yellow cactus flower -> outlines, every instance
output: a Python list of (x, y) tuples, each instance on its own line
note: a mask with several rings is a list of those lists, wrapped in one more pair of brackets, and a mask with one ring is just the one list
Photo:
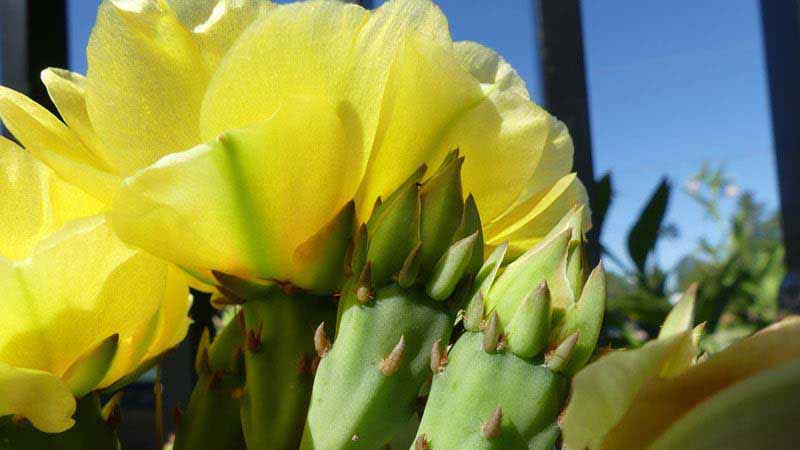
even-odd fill
[(182, 272), (142, 251), (129, 248), (116, 237), (100, 213), (104, 205), (61, 179), (24, 150), (0, 137), (0, 304), (0, 416), (15, 414), (26, 418), (41, 431), (60, 432), (72, 426), (77, 397), (107, 387), (136, 372), (143, 364), (179, 342), (187, 330), (188, 293)]
[[(198, 274), (212, 269), (246, 277), (286, 280), (305, 288), (329, 290), (331, 277), (318, 275), (322, 269), (339, 270), (340, 264), (332, 264), (343, 246), (325, 244), (333, 230), (368, 217), (376, 200), (392, 191), (423, 163), (434, 168), (456, 147), (466, 158), (463, 168), (464, 190), (473, 194), (483, 219), (486, 242), (490, 247), (510, 240), (512, 251), (527, 248), (542, 238), (573, 205), (586, 203), (585, 189), (571, 171), (573, 146), (565, 126), (531, 101), (524, 82), (504, 59), (491, 50), (473, 42), (452, 42), (445, 17), (430, 0), (391, 0), (372, 12), (345, 2), (318, 0), (282, 5), (256, 0), (107, 0), (102, 3), (88, 49), (87, 77), (56, 70), (45, 71), (43, 79), (66, 125), (20, 94), (0, 89), (0, 116), (22, 143), (60, 175), (106, 202), (122, 180), (110, 219), (120, 238)], [(351, 199), (355, 201), (355, 217), (348, 217)]]
[[(686, 329), (691, 320), (668, 320), (660, 336), (639, 349), (616, 351), (589, 365), (574, 378), (572, 396), (563, 421), (564, 448), (598, 450), (700, 450), (711, 449), (746, 450), (759, 448), (796, 449), (797, 437), (796, 424), (800, 416), (800, 317), (791, 317), (761, 331), (704, 360), (696, 361), (696, 349), (691, 330)], [(691, 317), (691, 307), (670, 316)]]

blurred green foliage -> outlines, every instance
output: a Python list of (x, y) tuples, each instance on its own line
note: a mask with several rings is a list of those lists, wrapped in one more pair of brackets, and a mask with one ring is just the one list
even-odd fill
[[(709, 223), (723, 231), (725, 238), (715, 243), (702, 238), (694, 251), (680, 259), (674, 267), (664, 269), (652, 257), (659, 240), (677, 236), (677, 227), (663, 222), (672, 192), (671, 184), (665, 179), (657, 186), (628, 234), (628, 252), (632, 265), (603, 247), (603, 255), (620, 267), (621, 271), (608, 271), (608, 308), (603, 344), (613, 347), (634, 347), (657, 335), (659, 327), (679, 294), (696, 282), (698, 286), (696, 323), (705, 322), (706, 334), (700, 345), (707, 351), (714, 352), (776, 320), (781, 314), (778, 307), (778, 291), (785, 272), (779, 219), (776, 213), (764, 211), (764, 206), (756, 201), (751, 193), (741, 192), (725, 175), (722, 169), (705, 166), (688, 183), (685, 190), (703, 209)], [(731, 214), (722, 214), (723, 209), (733, 209)], [(605, 204), (598, 209), (605, 212), (609, 206)], [(730, 208), (724, 208), (722, 203), (731, 203)]]

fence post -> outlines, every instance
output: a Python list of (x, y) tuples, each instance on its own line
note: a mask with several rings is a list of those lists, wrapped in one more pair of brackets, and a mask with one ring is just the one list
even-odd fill
[(48, 67), (67, 67), (67, 43), (66, 0), (51, 0), (46, 7), (39, 2), (28, 0), (1, 0), (0, 5), (0, 55), (2, 55), (2, 72), (0, 76), (3, 85), (24, 93), (51, 111), (56, 111), (40, 79), (40, 72)]
[[(580, 0), (533, 0), (537, 5), (538, 45), (542, 76), (542, 89), (546, 109), (567, 125), (574, 144), (574, 169), (588, 190), (590, 204), (595, 204), (594, 174), (592, 156), (589, 112), (582, 32), (582, 23), (580, 7)], [(588, 254), (593, 266), (599, 259), (599, 226), (590, 231)]]
[(795, 313), (800, 313), (800, 83), (800, 0), (761, 0), (761, 9), (764, 39), (771, 103), (773, 134), (779, 185), (783, 235), (785, 244), (787, 273), (781, 288), (781, 303), (783, 307)]

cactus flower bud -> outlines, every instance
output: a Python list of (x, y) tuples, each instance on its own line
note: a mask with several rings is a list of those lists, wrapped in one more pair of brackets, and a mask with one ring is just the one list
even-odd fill
[(584, 270), (582, 221), (584, 212), (580, 207), (573, 209), (545, 238), (510, 264), (498, 275), (508, 246), (498, 246), (477, 274), (472, 296), (464, 312), (466, 332), (458, 339), (449, 353), (447, 365), (442, 370), (433, 372), (433, 383), (417, 436), (425, 436), (430, 448), (465, 449), (519, 448), (551, 449), (559, 434), (556, 420), (565, 401), (570, 376), (584, 365), (593, 351), (598, 338), (605, 305), (605, 277), (601, 264), (588, 277)]

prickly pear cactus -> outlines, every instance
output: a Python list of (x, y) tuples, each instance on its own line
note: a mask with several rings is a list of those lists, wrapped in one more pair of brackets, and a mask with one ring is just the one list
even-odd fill
[(564, 405), (570, 376), (586, 364), (597, 343), (605, 306), (605, 276), (602, 266), (598, 266), (587, 278), (582, 243), (581, 221), (582, 211), (574, 210), (543, 241), (506, 267), (502, 274), (497, 276), (506, 252), (505, 246), (498, 247), (487, 260), (476, 279), (476, 288), (464, 314), (466, 332), (458, 339), (449, 352), (438, 341), (430, 349), (430, 370), (434, 372), (431, 390), (413, 449), (453, 450), (506, 449), (551, 449), (559, 435), (557, 418)]
[(335, 320), (335, 302), (329, 297), (313, 295), (299, 290), (292, 286), (269, 282), (263, 284), (222, 273), (214, 273), (218, 283), (218, 288), (228, 303), (241, 303), (244, 321), (244, 344), (243, 348), (245, 375), (246, 380), (242, 394), (240, 413), (245, 443), (248, 450), (281, 450), (295, 448), (299, 445), (310, 398), (317, 358), (312, 338), (315, 327), (322, 322)]
[(211, 344), (207, 329), (202, 336), (195, 364), (198, 380), (192, 393), (185, 412), (175, 419), (179, 421), (173, 450), (189, 450), (202, 448), (208, 450), (246, 450), (239, 413), (244, 384), (244, 360), (245, 326), (243, 314), (239, 313), (229, 322)]
[(315, 336), (316, 348), (321, 359), (317, 373), (309, 412), (301, 448), (309, 450), (360, 449), (374, 450), (388, 444), (413, 419), (420, 390), (430, 376), (429, 361), (430, 348), (437, 342), (448, 342), (461, 293), (481, 264), (483, 246), (480, 221), (473, 198), (463, 199), (460, 176), (463, 159), (454, 151), (445, 160), (437, 172), (423, 183), (424, 167), (375, 208), (368, 222), (358, 230), (349, 264), (351, 273), (341, 294), (335, 340), (328, 337), (333, 328), (329, 322), (320, 325)]

